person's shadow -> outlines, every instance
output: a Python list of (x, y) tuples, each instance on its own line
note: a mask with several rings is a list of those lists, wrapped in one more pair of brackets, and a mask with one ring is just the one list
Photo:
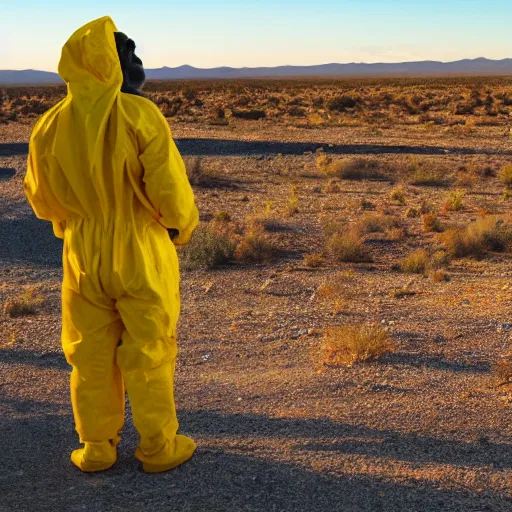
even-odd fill
[[(337, 423), (327, 419), (276, 419), (254, 414), (231, 414), (213, 410), (197, 411), (179, 410), (183, 431), (197, 440), (199, 447), (191, 461), (173, 471), (158, 475), (145, 475), (132, 454), (138, 439), (130, 421), (126, 425), (118, 463), (109, 472), (84, 475), (69, 462), (69, 453), (77, 444), (68, 405), (9, 398), (0, 394), (0, 438), (2, 442), (2, 462), (0, 466), (0, 510), (69, 511), (160, 511), (221, 512), (256, 511), (303, 512), (400, 511), (511, 511), (512, 503), (510, 497), (495, 494), (442, 489), (427, 481), (395, 481), (345, 469), (339, 453), (354, 454), (418, 464), (436, 463), (467, 467), (491, 465), (502, 470), (512, 467), (512, 449), (509, 445), (488, 443), (471, 444)], [(300, 464), (287, 461), (285, 451), (296, 450)], [(261, 451), (262, 441), (269, 441), (269, 449)], [(283, 445), (283, 454), (274, 448)]]

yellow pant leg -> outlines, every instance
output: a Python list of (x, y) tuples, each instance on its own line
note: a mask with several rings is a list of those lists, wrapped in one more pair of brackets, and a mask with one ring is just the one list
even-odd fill
[(195, 444), (191, 439), (176, 434), (179, 426), (174, 403), (174, 372), (177, 353), (176, 324), (179, 312), (179, 279), (176, 252), (165, 231), (157, 226), (148, 235), (147, 246), (143, 247), (147, 256), (144, 268), (133, 271), (141, 273), (130, 281), (138, 284), (117, 300), (116, 306), (125, 326), (121, 344), (117, 350), (117, 363), (121, 369), (131, 404), (134, 424), (140, 436), (140, 443), (136, 455), (143, 462), (145, 471), (163, 471), (177, 466), (191, 457), (195, 449)]
[(120, 340), (123, 327), (120, 317), (111, 300), (103, 294), (93, 267), (86, 268), (79, 253), (70, 250), (65, 241), (63, 260), (64, 278), (62, 288), (62, 342), (64, 353), (68, 362), (72, 367), (71, 378), (71, 397), (76, 428), (82, 442), (96, 442), (117, 439), (124, 422), (124, 390), (122, 376), (115, 362), (117, 346)]

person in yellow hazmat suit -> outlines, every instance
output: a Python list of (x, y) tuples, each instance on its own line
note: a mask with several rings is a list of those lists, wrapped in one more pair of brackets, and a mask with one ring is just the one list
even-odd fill
[(66, 359), (72, 367), (70, 386), (75, 423), (83, 447), (72, 452), (70, 460), (84, 472), (106, 470), (116, 462), (118, 442), (124, 419), (125, 387), (130, 400), (134, 424), (141, 438), (135, 454), (146, 472), (167, 471), (187, 461), (195, 451), (195, 442), (179, 434), (173, 394), (175, 362), (177, 354), (176, 327), (180, 308), (178, 260), (175, 245), (187, 244), (198, 222), (198, 213), (183, 161), (173, 141), (168, 124), (156, 106), (139, 93), (145, 78), (142, 63), (136, 56), (134, 42), (119, 32), (109, 16), (87, 23), (75, 32), (64, 45), (58, 69), (67, 86), (68, 96), (43, 115), (34, 128), (30, 141), (27, 173), (24, 182), (25, 193), (37, 217), (53, 222), (54, 235), (63, 239), (62, 342)]

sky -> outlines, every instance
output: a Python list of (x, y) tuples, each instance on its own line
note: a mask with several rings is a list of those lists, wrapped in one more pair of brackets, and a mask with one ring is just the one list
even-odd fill
[(119, 29), (135, 40), (138, 54), (142, 59), (146, 68), (173, 67), (185, 64), (205, 68), (222, 66), (245, 67), (360, 62), (399, 62), (421, 60), (451, 61), (466, 58), (486, 57), (493, 59), (512, 57), (512, 2), (503, 0), (352, 0), (293, 0), (183, 1), (151, 0), (0, 0), (0, 17), (2, 24), (0, 35), (0, 69), (38, 69), (56, 72), (62, 46), (73, 32), (87, 22), (105, 15), (111, 16)]

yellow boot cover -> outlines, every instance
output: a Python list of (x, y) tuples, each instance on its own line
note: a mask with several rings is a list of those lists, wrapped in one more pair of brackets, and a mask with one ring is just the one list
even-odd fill
[(113, 441), (100, 441), (98, 442), (85, 442), (84, 447), (73, 451), (71, 455), (71, 460), (82, 472), (94, 472), (106, 470), (113, 466), (117, 459), (117, 443)]
[(154, 473), (167, 471), (173, 469), (187, 461), (191, 458), (196, 448), (195, 442), (186, 436), (177, 434), (173, 442), (167, 440), (163, 448), (157, 453), (149, 455), (143, 453), (140, 447), (136, 450), (135, 455), (143, 464), (144, 471), (148, 473)]

